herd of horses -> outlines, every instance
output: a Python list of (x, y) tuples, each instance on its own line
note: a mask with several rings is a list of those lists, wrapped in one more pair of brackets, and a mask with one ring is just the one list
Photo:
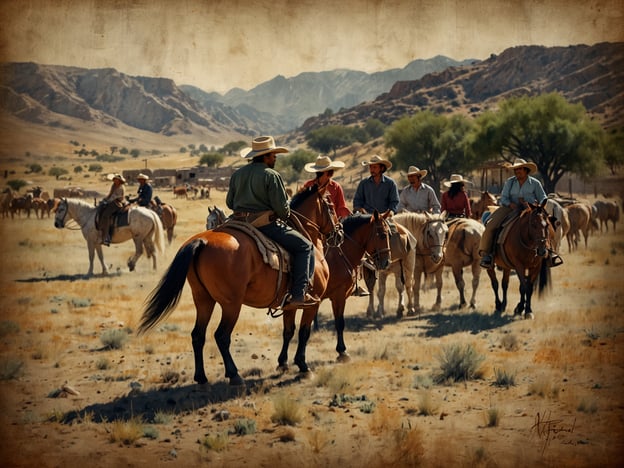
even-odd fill
[[(322, 300), (329, 299), (333, 312), (339, 362), (349, 359), (344, 339), (346, 301), (354, 290), (360, 269), (370, 292), (367, 316), (378, 319), (385, 316), (386, 277), (394, 273), (399, 300), (395, 316), (420, 314), (423, 310), (420, 303), (421, 278), (436, 285), (437, 293), (433, 309), (441, 308), (442, 274), (445, 266), (451, 269), (459, 295), (458, 308), (469, 306), (474, 309), (481, 270), (478, 248), (485, 227), (480, 218), (496, 204), (496, 198), (486, 191), (472, 205), (476, 219), (461, 218), (447, 219), (445, 214), (400, 213), (390, 217), (387, 213), (355, 214), (339, 221), (328, 198), (314, 186), (295, 195), (291, 200), (293, 223), (313, 242), (315, 249), (315, 268), (312, 290)], [(229, 349), (231, 336), (243, 305), (255, 308), (268, 308), (272, 316), (283, 316), (283, 343), (278, 359), (278, 369), (285, 370), (288, 366), (288, 347), (295, 333), (295, 311), (281, 308), (289, 285), (288, 261), (281, 257), (278, 267), (271, 265), (258, 243), (258, 239), (229, 220), (221, 209), (216, 206), (207, 209), (206, 230), (193, 236), (180, 247), (165, 273), (147, 299), (138, 329), (139, 333), (147, 332), (172, 312), (180, 299), (184, 285), (189, 282), (196, 311), (196, 322), (191, 334), (195, 363), (195, 381), (201, 384), (207, 383), (203, 358), (207, 327), (217, 302), (221, 307), (221, 318), (215, 333), (216, 342), (222, 356), (226, 376), (233, 385), (244, 384)], [(611, 222), (614, 230), (619, 217), (619, 206), (608, 201), (591, 204), (550, 198), (541, 204), (528, 205), (503, 231), (496, 244), (494, 255), (495, 268), (486, 270), (494, 293), (495, 311), (499, 315), (506, 310), (509, 280), (513, 271), (518, 278), (520, 298), (514, 309), (514, 316), (530, 319), (534, 317), (532, 303), (533, 290), (543, 293), (550, 284), (550, 254), (559, 251), (565, 237), (570, 252), (578, 246), (581, 233), (586, 239), (592, 229), (599, 229)], [(127, 261), (131, 271), (144, 250), (156, 269), (156, 255), (164, 249), (164, 230), (161, 219), (151, 210), (134, 206), (128, 213), (128, 224), (115, 232), (112, 242), (135, 241), (135, 254)], [(55, 210), (55, 227), (63, 228), (68, 219), (75, 220), (88, 243), (90, 267), (89, 274), (93, 274), (94, 251), (98, 253), (103, 272), (107, 272), (95, 222), (95, 207), (81, 200), (61, 199)], [(318, 304), (303, 307), (294, 361), (303, 375), (312, 375), (306, 360), (306, 348), (319, 308)], [(472, 274), (472, 289), (469, 301), (462, 273), (469, 266)], [(496, 270), (502, 271), (500, 285)]]

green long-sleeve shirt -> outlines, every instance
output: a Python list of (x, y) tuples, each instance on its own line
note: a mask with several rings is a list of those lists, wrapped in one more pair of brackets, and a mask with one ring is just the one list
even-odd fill
[(279, 218), (288, 219), (290, 211), (287, 194), (280, 174), (262, 162), (252, 162), (247, 165), (235, 171), (230, 180), (226, 201), (227, 207), (236, 212), (259, 212), (269, 210), (273, 210)]

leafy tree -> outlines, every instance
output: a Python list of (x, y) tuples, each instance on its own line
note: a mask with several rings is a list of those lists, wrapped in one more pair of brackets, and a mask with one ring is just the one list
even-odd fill
[(88, 171), (91, 172), (99, 173), (103, 171), (103, 168), (101, 164), (93, 163), (95, 164), (90, 164), (88, 167)]
[(198, 148), (200, 152), (204, 153), (208, 152), (208, 149), (206, 145), (202, 143), (203, 144), (200, 144), (199, 148)]
[(472, 149), (476, 152), (511, 161), (517, 157), (532, 161), (537, 165), (547, 193), (554, 192), (558, 181), (568, 172), (575, 173), (583, 177), (595, 175), (603, 159), (602, 144), (604, 132), (598, 124), (590, 120), (582, 104), (570, 104), (556, 92), (535, 97), (512, 98), (501, 102), (499, 111), (483, 113), (477, 120), (477, 129), (471, 140)]
[(34, 163), (28, 165), (28, 171), (31, 173), (40, 173), (43, 169), (41, 165), (36, 163)]
[(366, 121), (364, 126), (364, 130), (369, 134), (371, 138), (378, 138), (384, 135), (385, 130), (386, 126), (378, 119), (371, 118)]
[(355, 139), (353, 135), (352, 130), (347, 127), (335, 125), (331, 125), (310, 131), (306, 136), (306, 139), (310, 147), (322, 153), (328, 153), (332, 150), (335, 155), (337, 149), (350, 145)]
[(624, 129), (620, 129), (619, 131), (613, 131), (606, 136), (604, 150), (605, 162), (613, 175), (617, 174), (618, 169), (624, 164)]
[(224, 155), (216, 152), (212, 152), (210, 153), (206, 153), (201, 156), (199, 160), (199, 165), (204, 165), (204, 164), (208, 167), (218, 167), (222, 163), (224, 159)]
[(14, 191), (19, 192), (20, 189), (28, 184), (27, 182), (21, 179), (13, 179), (8, 181), (7, 180), (7, 185)]
[(438, 192), (442, 179), (449, 177), (451, 173), (461, 172), (472, 168), (474, 163), (465, 150), (464, 140), (471, 128), (471, 122), (466, 118), (460, 115), (437, 115), (430, 111), (422, 111), (410, 117), (405, 117), (395, 122), (385, 131), (385, 146), (396, 149), (393, 159), (398, 169), (406, 169), (411, 165), (428, 171), (432, 187)]
[(179, 150), (180, 153), (185, 153), (187, 152), (187, 148), (185, 147), (181, 147)]
[(59, 177), (68, 173), (66, 169), (58, 167), (52, 167), (48, 172), (48, 176), (53, 176), (58, 180)]
[(229, 155), (239, 152), (241, 149), (247, 146), (247, 142), (240, 140), (236, 141), (234, 141), (230, 142), (223, 146), (220, 152), (223, 152)]
[(114, 154), (118, 149), (118, 147), (116, 146), (112, 146), (110, 147), (111, 153), (111, 155), (115, 155)]
[(297, 149), (291, 154), (283, 156), (278, 156), (276, 167), (282, 176), (284, 180), (288, 183), (296, 182), (302, 178), (302, 172), (305, 164), (315, 161), (317, 154), (303, 149)]
[(75, 174), (76, 172), (77, 174), (82, 172), (83, 170), (82, 166), (78, 165), (76, 166), (75, 166), (73, 170)]
[(124, 154), (124, 155), (129, 153), (129, 152), (128, 148), (124, 147), (123, 147), (119, 150), (120, 154)]
[(140, 154), (140, 150), (138, 149), (133, 149), (130, 151), (130, 155), (134, 158), (137, 158)]

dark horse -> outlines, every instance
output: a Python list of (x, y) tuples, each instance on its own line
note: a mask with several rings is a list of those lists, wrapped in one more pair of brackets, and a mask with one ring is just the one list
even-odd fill
[[(223, 226), (215, 230), (207, 230), (193, 236), (180, 248), (168, 269), (148, 298), (138, 329), (142, 333), (152, 328), (174, 310), (179, 300), (186, 280), (190, 285), (196, 310), (196, 322), (191, 334), (195, 361), (195, 381), (200, 384), (208, 382), (204, 370), (203, 351), (207, 326), (217, 302), (221, 305), (222, 316), (214, 335), (224, 363), (225, 375), (233, 386), (244, 384), (229, 350), (232, 333), (243, 305), (259, 308), (278, 308), (288, 289), (288, 274), (266, 264), (254, 241), (247, 233)], [(313, 286), (313, 293), (320, 297), (325, 291), (329, 275), (327, 263), (323, 261), (322, 236), (332, 234), (339, 225), (330, 204), (314, 186), (293, 198), (291, 202), (292, 216), (296, 217), (306, 230), (315, 246), (315, 268)], [(304, 358), (312, 322), (316, 311), (307, 306), (303, 311), (300, 324), (299, 339), (295, 361), (302, 373), (310, 372)], [(283, 321), (294, 320), (295, 310), (286, 310)]]
[[(330, 299), (332, 306), (337, 337), (337, 343), (338, 361), (348, 361), (343, 335), (345, 326), (344, 313), (346, 301), (354, 289), (357, 270), (362, 258), (367, 253), (377, 270), (385, 270), (390, 264), (389, 227), (383, 215), (376, 212), (372, 215), (368, 214), (355, 214), (343, 219), (344, 237), (344, 242), (338, 246), (329, 246), (326, 250), (326, 259), (330, 272), (329, 282), (322, 299)], [(280, 361), (286, 362), (288, 356), (284, 355)], [(319, 328), (315, 317), (315, 329)], [(318, 311), (319, 305), (313, 307)], [(284, 353), (287, 345), (285, 340)]]
[(529, 204), (512, 223), (502, 244), (496, 243), (494, 258), (495, 264), (503, 270), (502, 283), (502, 301), (499, 296), (495, 267), (487, 270), (495, 296), (496, 306), (496, 312), (501, 313), (505, 310), (507, 303), (507, 291), (511, 269), (516, 271), (519, 281), (520, 300), (514, 311), (514, 316), (530, 319), (534, 318), (531, 306), (531, 301), (534, 285), (538, 283), (538, 292), (540, 296), (550, 284), (550, 265), (547, 256), (554, 233), (548, 214), (544, 208), (546, 201), (541, 204)]

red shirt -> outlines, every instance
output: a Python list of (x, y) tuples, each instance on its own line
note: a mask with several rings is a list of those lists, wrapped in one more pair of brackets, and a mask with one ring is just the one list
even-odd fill
[(470, 201), (465, 191), (461, 191), (456, 194), (454, 198), (451, 198), (448, 191), (445, 191), (442, 196), (441, 207), (442, 211), (447, 211), (448, 214), (453, 215), (462, 215), (466, 217), (471, 217), (471, 212)]
[[(352, 213), (347, 206), (345, 201), (344, 194), (342, 187), (336, 182), (331, 178), (327, 185), (327, 191), (334, 206), (336, 214), (339, 218), (343, 218), (348, 216)], [(316, 183), (316, 178), (308, 181), (304, 184), (304, 188), (307, 188), (311, 186)]]

